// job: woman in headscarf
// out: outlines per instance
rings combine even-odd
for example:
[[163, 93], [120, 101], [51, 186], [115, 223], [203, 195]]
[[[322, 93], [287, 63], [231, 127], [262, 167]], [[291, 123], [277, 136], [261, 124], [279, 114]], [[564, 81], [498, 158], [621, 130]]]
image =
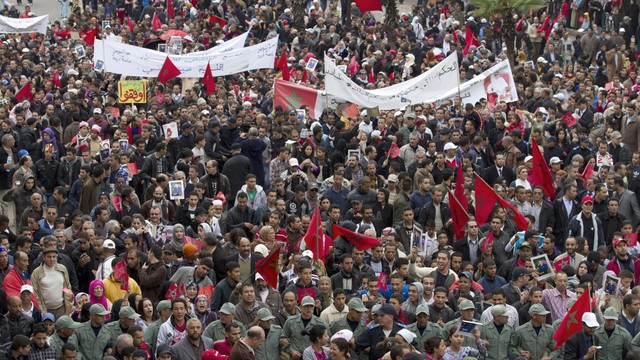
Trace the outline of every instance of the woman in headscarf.
[[[104, 293], [104, 284], [102, 280], [96, 279], [90, 283], [89, 288], [89, 304], [101, 304], [108, 312], [112, 308], [112, 304], [106, 297]], [[109, 314], [104, 318], [109, 320]]]
[[42, 136], [41, 149], [41, 153], [44, 154], [45, 150], [53, 148], [53, 156], [55, 159], [59, 159], [60, 152], [54, 130], [50, 128], [43, 129]]
[[176, 251], [181, 253], [184, 246], [184, 239], [185, 229], [183, 225], [181, 224], [175, 224], [173, 227], [173, 234], [172, 238], [171, 243], [174, 247]]
[[412, 25], [415, 36], [418, 41], [421, 41], [425, 36], [424, 29], [421, 23], [420, 24], [420, 19], [418, 16], [414, 16], [412, 21]]

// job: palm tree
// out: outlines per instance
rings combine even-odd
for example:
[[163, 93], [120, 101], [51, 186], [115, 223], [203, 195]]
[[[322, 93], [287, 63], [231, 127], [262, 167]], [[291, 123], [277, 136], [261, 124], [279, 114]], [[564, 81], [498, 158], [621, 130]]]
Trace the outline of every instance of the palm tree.
[[395, 47], [396, 41], [395, 30], [400, 22], [400, 18], [399, 14], [396, 0], [387, 0], [387, 3], [385, 7], [385, 19], [384, 24], [388, 39], [388, 43], [393, 47]]
[[304, 17], [305, 15], [305, 10], [307, 2], [306, 0], [292, 0], [292, 8], [293, 22], [290, 27], [297, 29], [299, 31], [304, 31], [305, 27]]
[[516, 20], [515, 15], [519, 18], [524, 14], [547, 6], [546, 0], [470, 0], [470, 4], [476, 8], [473, 15], [477, 18], [483, 18], [492, 19], [501, 18], [502, 23], [501, 32], [503, 40], [506, 45], [508, 58], [512, 66], [515, 58]]

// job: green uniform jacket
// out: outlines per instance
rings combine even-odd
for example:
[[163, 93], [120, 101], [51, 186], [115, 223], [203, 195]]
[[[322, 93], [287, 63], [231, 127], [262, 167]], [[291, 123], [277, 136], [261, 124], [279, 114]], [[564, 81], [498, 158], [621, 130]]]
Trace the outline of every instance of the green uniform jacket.
[[521, 350], [529, 351], [531, 355], [530, 360], [538, 360], [545, 356], [550, 356], [551, 353], [555, 345], [553, 338], [554, 331], [552, 326], [547, 324], [543, 324], [538, 335], [532, 326], [530, 321], [525, 324], [520, 326], [513, 332], [509, 346], [509, 355], [514, 358], [518, 356]]
[[256, 353], [255, 360], [278, 360], [280, 357], [280, 347], [279, 343], [282, 332], [282, 328], [277, 325], [271, 325], [267, 336], [263, 344], [257, 349]]
[[105, 324], [103, 328], [103, 332], [105, 330], [109, 333], [111, 345], [115, 347], [116, 342], [118, 336], [123, 334], [122, 328], [120, 327], [120, 323], [119, 321], [116, 321]]
[[157, 339], [160, 327], [163, 323], [160, 318], [148, 326], [144, 332], [144, 338], [143, 336], [144, 341], [148, 346], [151, 352], [155, 353], [157, 344]]
[[439, 336], [444, 338], [443, 330], [440, 326], [431, 322], [429, 322], [421, 335], [418, 329], [417, 322], [415, 322], [407, 326], [407, 329], [417, 335], [416, 342], [417, 343], [415, 347], [419, 352], [424, 353], [424, 344], [426, 340], [432, 337]]
[[[284, 324], [281, 338], [287, 338], [291, 344], [282, 349], [286, 352], [289, 352], [294, 349], [302, 354], [303, 352], [311, 343], [308, 336], [302, 335], [302, 332], [305, 328], [300, 315], [289, 318]], [[311, 327], [315, 325], [322, 325], [328, 328], [328, 325], [324, 323], [321, 319], [313, 315], [307, 326], [307, 327]]]
[[[57, 335], [59, 334], [55, 333], [53, 335], [49, 337], [49, 341], [51, 346], [55, 347], [58, 352], [61, 352], [62, 346], [66, 343]], [[75, 333], [74, 333], [67, 339], [67, 343], [70, 343], [76, 346], [77, 349], [78, 344], [77, 339]], [[80, 360], [81, 359], [83, 358], [79, 356]]]
[[78, 349], [77, 353], [82, 356], [83, 359], [88, 360], [99, 360], [103, 359], [105, 349], [112, 346], [110, 338], [110, 334], [105, 328], [105, 326], [102, 327], [97, 337], [91, 327], [91, 322], [89, 321], [82, 324], [83, 325], [74, 331], [77, 338], [78, 345]]
[[609, 338], [603, 324], [594, 332], [595, 342], [598, 346], [602, 346], [602, 349], [598, 350], [596, 357], [599, 360], [608, 360], [625, 359], [627, 354], [631, 347], [631, 336], [627, 330], [621, 326], [616, 324], [614, 330]]
[[[203, 332], [203, 336], [209, 337], [215, 341], [221, 340], [225, 338], [224, 334], [225, 332], [225, 325], [222, 324], [221, 320], [216, 320], [207, 326]], [[233, 323], [239, 326], [241, 330], [241, 337], [246, 337], [246, 330], [243, 324], [237, 320], [233, 320]]]
[[[346, 329], [351, 330], [351, 329], [348, 323], [345, 315], [333, 321], [329, 326], [330, 334], [332, 335], [341, 330]], [[354, 336], [352, 337], [356, 338], [363, 332], [366, 330], [366, 322], [363, 317], [361, 320], [354, 332], [353, 330]]]
[[482, 339], [488, 341], [489, 345], [486, 345], [487, 351], [487, 360], [502, 360], [509, 359], [509, 344], [513, 333], [513, 329], [509, 324], [505, 324], [501, 332], [499, 333], [493, 321], [491, 321], [480, 327], [480, 335]]

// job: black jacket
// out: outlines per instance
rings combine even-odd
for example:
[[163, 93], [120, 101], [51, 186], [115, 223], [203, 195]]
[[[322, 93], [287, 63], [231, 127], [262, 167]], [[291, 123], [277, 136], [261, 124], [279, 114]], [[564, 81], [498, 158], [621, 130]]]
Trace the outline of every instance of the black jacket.
[[[356, 352], [361, 353], [366, 349], [369, 348], [369, 360], [377, 360], [383, 357], [385, 353], [383, 349], [377, 346], [379, 342], [383, 341], [386, 337], [382, 328], [379, 326], [374, 328], [366, 330], [356, 338]], [[390, 337], [394, 337], [396, 333], [402, 329], [397, 323], [394, 323], [393, 328], [389, 336]]]

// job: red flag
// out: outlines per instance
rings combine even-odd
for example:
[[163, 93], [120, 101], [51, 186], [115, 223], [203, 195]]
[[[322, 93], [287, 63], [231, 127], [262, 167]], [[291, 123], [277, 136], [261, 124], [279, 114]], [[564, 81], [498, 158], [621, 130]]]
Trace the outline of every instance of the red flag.
[[190, 237], [185, 235], [183, 240], [185, 244], [191, 244], [195, 246], [196, 246], [198, 254], [199, 252], [200, 254], [203, 245], [203, 241], [199, 239]]
[[216, 92], [215, 79], [212, 74], [212, 73], [209, 62], [208, 64], [203, 78], [203, 82], [206, 88], [206, 95], [209, 96], [214, 93]]
[[329, 247], [325, 240], [326, 236], [322, 230], [322, 222], [319, 207], [316, 207], [314, 211], [307, 231], [303, 239], [306, 245], [306, 249], [310, 250], [314, 255], [314, 260], [324, 260], [328, 253]]
[[533, 167], [529, 175], [529, 180], [532, 185], [543, 187], [545, 194], [545, 198], [549, 198], [551, 201], [555, 200], [556, 195], [551, 172], [542, 153], [541, 152], [537, 143], [533, 138], [532, 140], [531, 146], [532, 150], [533, 162]]
[[343, 114], [347, 116], [350, 119], [355, 119], [359, 116], [360, 112], [360, 111], [357, 106], [358, 105], [351, 103], [347, 108], [343, 110]]
[[134, 162], [127, 164], [127, 169], [129, 173], [130, 177], [131, 176], [137, 175], [139, 171], [138, 170], [137, 164]]
[[278, 62], [277, 67], [281, 72], [282, 70], [282, 79], [285, 81], [290, 81], [290, 72], [287, 60], [286, 52], [283, 51], [279, 61]]
[[299, 109], [305, 105], [308, 109], [308, 114], [314, 119], [319, 119], [324, 111], [325, 105], [324, 98], [320, 92], [320, 91], [303, 86], [291, 83], [283, 79], [275, 79], [274, 94], [274, 106], [280, 106], [284, 109], [288, 110]]
[[304, 68], [301, 80], [301, 84], [305, 85], [304, 84], [307, 82], [308, 78], [307, 80], [308, 75], [307, 74], [307, 70], [305, 69]]
[[382, 11], [382, 5], [380, 0], [356, 0], [356, 5], [357, 5], [361, 12], [376, 11]]
[[266, 282], [274, 288], [278, 288], [278, 273], [277, 264], [280, 257], [281, 246], [279, 244], [263, 259], [258, 260], [256, 264], [256, 273], [260, 274]]
[[455, 43], [459, 43], [460, 42], [459, 39], [457, 32], [457, 31], [455, 28], [453, 31], [453, 40]]
[[636, 233], [627, 233], [629, 234], [625, 234], [624, 239], [627, 243], [627, 246], [632, 247], [633, 247], [637, 246], [638, 242], [638, 234]]
[[549, 27], [550, 23], [550, 18], [547, 16], [543, 22], [543, 23], [540, 24], [537, 29], [537, 33], [541, 33], [546, 31], [547, 27]]
[[32, 101], [34, 96], [31, 90], [31, 82], [27, 82], [15, 95], [16, 100], [20, 102], [26, 99], [27, 100]]
[[118, 263], [114, 266], [113, 273], [113, 279], [120, 282], [120, 289], [125, 291], [129, 291], [129, 285], [128, 287], [129, 278], [126, 267], [126, 261], [122, 261]]
[[158, 80], [163, 84], [176, 77], [180, 75], [181, 71], [175, 66], [168, 55], [158, 75]]
[[453, 224], [454, 231], [456, 238], [463, 238], [465, 230], [464, 228], [466, 224], [469, 219], [469, 215], [464, 209], [461, 204], [453, 193], [449, 192], [449, 201], [451, 216]]
[[93, 46], [95, 42], [96, 37], [98, 33], [98, 29], [97, 27], [90, 30], [84, 30], [80, 32], [80, 36], [84, 41], [87, 45]]
[[174, 300], [178, 298], [179, 298], [179, 293], [178, 295], [179, 290], [177, 285], [174, 283], [172, 281], [168, 289], [165, 294], [165, 299], [173, 301]]
[[132, 20], [131, 21], [131, 17], [128, 17], [127, 24], [130, 31], [131, 32], [135, 31], [134, 30], [135, 25], [134, 24]]
[[455, 189], [453, 194], [459, 203], [462, 207], [467, 213], [469, 212], [467, 199], [464, 193], [464, 175], [462, 170], [462, 166], [457, 166], [457, 173], [456, 184]]
[[178, 287], [178, 291], [177, 293], [178, 297], [182, 297], [186, 295], [186, 286], [185, 282], [182, 282]]
[[514, 205], [500, 197], [481, 177], [476, 174], [475, 179], [475, 184], [476, 204], [482, 204], [486, 206], [481, 205], [476, 207], [475, 217], [479, 224], [483, 224], [487, 222], [494, 204], [498, 203], [507, 213], [515, 223], [519, 230], [525, 230], [528, 226], [528, 222], [524, 216], [520, 213]]
[[340, 226], [333, 224], [332, 227], [332, 233], [336, 239], [339, 235], [343, 237], [359, 250], [363, 251], [371, 248], [381, 243], [375, 238], [361, 234], [356, 233]]
[[568, 340], [570, 336], [578, 332], [582, 329], [582, 318], [583, 314], [591, 310], [590, 306], [589, 291], [585, 291], [581, 297], [576, 301], [566, 314], [555, 333], [553, 337], [556, 343], [554, 350], [557, 349]]
[[396, 143], [391, 143], [389, 151], [389, 155], [391, 158], [395, 158], [399, 156], [400, 152], [400, 149]]
[[60, 79], [60, 74], [59, 72], [55, 72], [53, 75], [53, 82], [55, 86], [60, 88], [62, 85]]
[[484, 254], [487, 251], [488, 247], [492, 245], [494, 235], [493, 230], [490, 230], [488, 235], [486, 236], [482, 242], [482, 243], [481, 249]]
[[152, 27], [154, 30], [158, 30], [161, 29], [162, 25], [162, 23], [159, 18], [158, 18], [156, 13], [154, 13], [152, 20]]
[[581, 177], [584, 181], [586, 183], [589, 178], [595, 176], [595, 175], [591, 162], [588, 162], [582, 174], [581, 173]]
[[386, 290], [388, 287], [388, 276], [386, 273], [382, 272], [381, 272], [378, 278], [378, 287], [379, 289]]
[[473, 45], [477, 47], [480, 45], [480, 42], [475, 38], [473, 30], [467, 25], [465, 27], [466, 31], [465, 36], [465, 47], [463, 51], [463, 56], [466, 56], [469, 51], [469, 48]]
[[373, 66], [370, 70], [368, 77], [368, 83], [372, 84], [375, 83], [375, 76], [373, 72]]
[[167, 14], [168, 14], [170, 19], [173, 20], [175, 16], [175, 14], [172, 0], [167, 0]]
[[562, 120], [566, 123], [567, 127], [571, 128], [572, 127], [577, 123], [577, 121], [574, 117], [572, 113], [568, 112], [564, 115], [563, 114]]
[[198, 295], [205, 295], [210, 303], [212, 299], [213, 289], [214, 291], [214, 287], [211, 283], [211, 285], [204, 286], [199, 288], [198, 293]]
[[226, 26], [228, 22], [222, 18], [221, 18], [217, 16], [213, 15], [209, 17], [209, 22], [212, 23], [219, 23], [221, 27], [222, 27]]
[[112, 203], [114, 207], [114, 208], [117, 212], [121, 212], [122, 211], [121, 198], [122, 197], [118, 196], [112, 199]]

